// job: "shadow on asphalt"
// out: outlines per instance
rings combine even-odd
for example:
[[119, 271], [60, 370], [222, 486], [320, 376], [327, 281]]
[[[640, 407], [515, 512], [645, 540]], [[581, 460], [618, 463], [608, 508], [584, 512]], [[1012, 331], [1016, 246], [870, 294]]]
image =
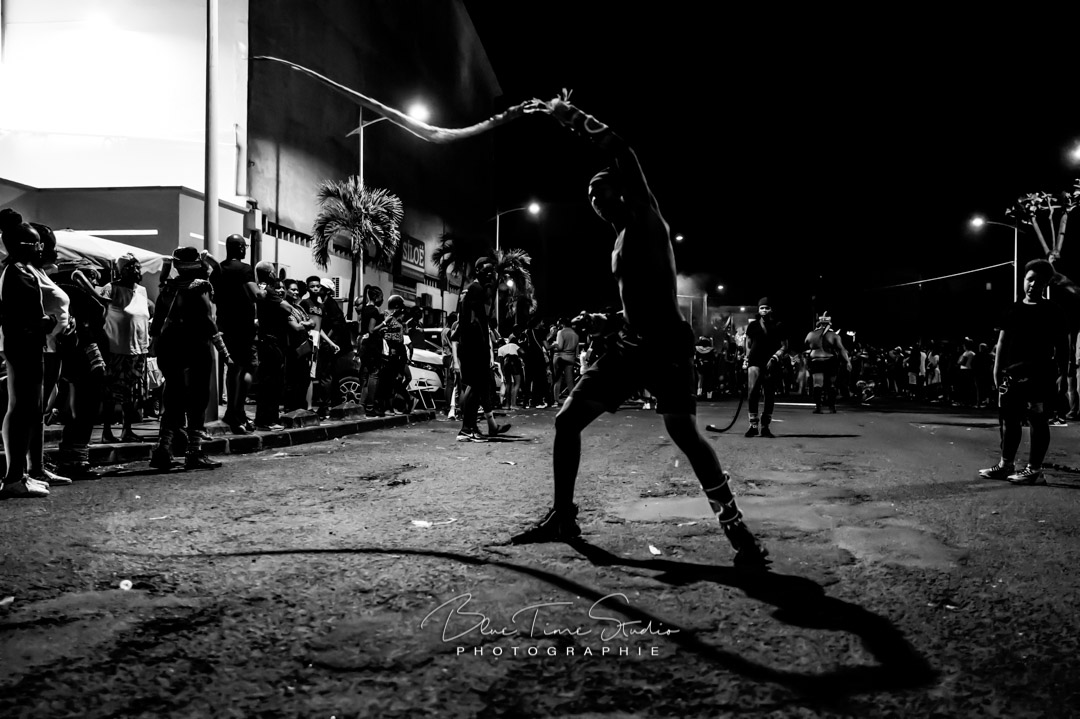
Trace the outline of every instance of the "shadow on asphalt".
[[[853, 666], [818, 675], [774, 670], [748, 661], [699, 641], [686, 629], [671, 637], [686, 648], [696, 651], [750, 677], [781, 683], [805, 694], [835, 696], [846, 696], [873, 691], [906, 689], [928, 685], [936, 679], [937, 673], [890, 621], [859, 606], [827, 596], [821, 586], [807, 578], [764, 571], [748, 570], [660, 559], [640, 560], [622, 557], [580, 539], [567, 543], [596, 566], [623, 566], [663, 572], [655, 579], [678, 586], [707, 581], [739, 589], [748, 596], [776, 607], [773, 617], [787, 624], [805, 628], [848, 632], [860, 638], [864, 646], [880, 663], [875, 667]], [[641, 614], [637, 619], [655, 619], [643, 611], [617, 605], [626, 615]]]
[[[497, 567], [534, 578], [597, 603], [602, 600], [609, 608], [645, 626], [650, 622], [679, 630], [666, 637], [674, 643], [747, 678], [782, 685], [805, 696], [834, 705], [839, 698], [865, 693], [921, 687], [933, 683], [939, 675], [890, 621], [856, 605], [826, 596], [822, 587], [812, 580], [796, 576], [666, 560], [637, 560], [621, 557], [579, 539], [566, 543], [596, 566], [628, 566], [663, 572], [657, 579], [677, 586], [707, 580], [742, 590], [749, 597], [776, 606], [773, 616], [786, 624], [806, 628], [849, 632], [861, 638], [863, 645], [880, 663], [876, 666], [851, 666], [820, 674], [778, 670], [752, 661], [698, 639], [694, 632], [633, 605], [611, 601], [611, 593], [582, 584], [564, 575], [521, 564], [455, 552], [422, 549], [373, 547], [290, 549], [190, 554], [154, 555], [159, 558], [202, 559], [303, 555], [400, 555], [439, 558], [470, 565]], [[149, 556], [141, 553], [121, 553], [138, 556]]]

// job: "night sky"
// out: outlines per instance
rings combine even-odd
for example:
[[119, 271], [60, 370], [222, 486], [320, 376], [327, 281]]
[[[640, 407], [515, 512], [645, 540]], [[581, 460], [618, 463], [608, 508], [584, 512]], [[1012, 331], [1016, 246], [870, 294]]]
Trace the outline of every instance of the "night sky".
[[[766, 294], [793, 325], [810, 324], [813, 310], [828, 309], [839, 324], [884, 342], [990, 334], [1012, 290], [1009, 267], [904, 290], [874, 290], [880, 286], [943, 275], [1011, 260], [1012, 232], [994, 225], [972, 234], [967, 223], [975, 213], [1007, 223], [1004, 211], [1020, 194], [1070, 189], [1080, 170], [1069, 162], [1069, 152], [1080, 138], [1077, 92], [1080, 80], [1073, 39], [1074, 18], [1040, 13], [948, 19], [939, 15], [831, 15], [819, 5], [794, 15], [771, 4], [755, 11], [705, 3], [515, 2], [465, 2], [504, 92], [498, 110], [533, 96], [552, 98], [562, 86], [573, 89], [573, 103], [610, 125], [635, 148], [671, 229], [687, 237], [675, 247], [679, 271], [699, 279], [703, 290], [724, 283], [726, 291], [709, 302], [750, 305]], [[535, 198], [550, 204], [541, 222], [533, 223], [522, 213], [503, 218], [502, 241], [535, 252], [541, 308], [558, 314], [615, 300], [608, 262], [613, 233], [589, 212], [584, 196], [588, 178], [605, 163], [603, 158], [548, 117], [529, 117], [497, 130], [497, 205], [504, 210]], [[1074, 216], [1075, 240], [1066, 242], [1062, 270], [1080, 266], [1080, 218]], [[1039, 251], [1034, 235], [1021, 236], [1021, 262]]]

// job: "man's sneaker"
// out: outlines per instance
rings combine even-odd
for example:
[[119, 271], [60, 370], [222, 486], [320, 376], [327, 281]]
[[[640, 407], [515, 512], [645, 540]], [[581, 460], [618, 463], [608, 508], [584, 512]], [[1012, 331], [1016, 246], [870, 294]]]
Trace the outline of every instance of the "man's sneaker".
[[488, 439], [477, 430], [466, 430], [464, 429], [459, 431], [456, 440], [459, 442], [486, 442]]
[[257, 431], [267, 432], [272, 431], [280, 431], [285, 429], [284, 425], [275, 423], [267, 425], [262, 425], [258, 424], [255, 426]]
[[580, 537], [581, 531], [576, 521], [578, 510], [576, 505], [572, 505], [567, 509], [550, 509], [542, 520], [534, 526], [512, 537], [510, 543], [514, 545], [555, 542], [564, 542]]
[[23, 479], [17, 482], [5, 483], [0, 490], [0, 499], [19, 498], [41, 498], [49, 496], [49, 491], [46, 485], [39, 481], [25, 476]]
[[47, 487], [60, 486], [64, 486], [72, 484], [72, 479], [55, 473], [43, 468], [40, 474], [31, 474], [30, 477], [42, 483]]
[[1049, 426], [1056, 427], [1067, 427], [1068, 423], [1063, 418], [1059, 417], [1055, 417], [1049, 422]]
[[1003, 465], [999, 464], [993, 467], [985, 469], [980, 469], [978, 472], [979, 476], [983, 478], [999, 480], [1009, 480], [1016, 472], [1015, 468], [1013, 464], [1009, 464]]
[[766, 438], [774, 438], [775, 436], [767, 425], [761, 427], [760, 436]]
[[222, 463], [211, 459], [202, 451], [194, 453], [187, 454], [185, 458], [185, 469], [215, 469], [221, 467]]
[[751, 437], [755, 437], [759, 435], [759, 431], [757, 427], [752, 425], [748, 429], [743, 436], [750, 438]]
[[1045, 485], [1046, 481], [1042, 471], [1028, 466], [1023, 469], [1013, 474], [1008, 478], [1011, 483], [1017, 485]]
[[733, 562], [737, 567], [757, 567], [762, 568], [768, 565], [768, 552], [749, 530], [740, 518], [725, 522], [721, 522], [721, 526], [727, 539], [736, 552]]
[[550, 406], [548, 403], [544, 402], [539, 404], [535, 405], [534, 409], [546, 409]]

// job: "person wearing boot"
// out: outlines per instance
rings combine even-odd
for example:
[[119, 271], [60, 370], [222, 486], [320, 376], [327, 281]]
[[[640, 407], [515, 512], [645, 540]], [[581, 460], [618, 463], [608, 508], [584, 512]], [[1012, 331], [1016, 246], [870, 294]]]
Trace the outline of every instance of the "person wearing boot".
[[[746, 367], [747, 371], [749, 427], [745, 434], [746, 437], [762, 436], [768, 438], [773, 437], [770, 427], [774, 405], [775, 384], [782, 381], [780, 361], [787, 349], [787, 342], [782, 324], [774, 318], [769, 298], [763, 297], [758, 302], [758, 318], [751, 319], [746, 330]], [[762, 414], [758, 415], [759, 402], [763, 403]]]
[[197, 249], [193, 247], [179, 247], [173, 252], [172, 265], [178, 276], [170, 282], [170, 297], [161, 300], [163, 319], [156, 345], [160, 368], [165, 377], [162, 415], [160, 419], [158, 444], [153, 452], [150, 464], [156, 469], [169, 470], [173, 462], [173, 438], [186, 426], [185, 469], [211, 469], [220, 467], [221, 463], [210, 459], [202, 450], [205, 414], [210, 398], [210, 382], [213, 369], [213, 347], [217, 349], [230, 368], [234, 363], [216, 325], [213, 304], [214, 291], [207, 278], [207, 268]]
[[817, 327], [806, 336], [805, 343], [810, 352], [809, 361], [809, 369], [812, 380], [812, 391], [815, 404], [814, 414], [821, 414], [823, 405], [827, 405], [831, 413], [835, 413], [836, 381], [840, 359], [844, 362], [849, 373], [852, 367], [850, 359], [838, 334], [831, 329], [832, 319], [826, 312], [817, 318]]

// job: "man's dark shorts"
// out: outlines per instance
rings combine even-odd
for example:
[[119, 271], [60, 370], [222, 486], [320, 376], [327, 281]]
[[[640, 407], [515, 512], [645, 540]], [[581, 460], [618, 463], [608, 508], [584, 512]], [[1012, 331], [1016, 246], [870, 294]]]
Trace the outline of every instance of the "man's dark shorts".
[[465, 357], [460, 357], [460, 372], [458, 378], [460, 384], [468, 387], [477, 394], [480, 406], [485, 410], [493, 410], [496, 385], [494, 376], [489, 359], [469, 359]]
[[697, 386], [693, 364], [695, 336], [689, 323], [681, 322], [663, 336], [641, 337], [627, 326], [609, 343], [606, 351], [596, 362], [587, 368], [575, 386], [570, 398], [601, 403], [608, 412], [616, 412], [623, 402], [644, 386], [656, 400], [656, 412], [660, 414], [696, 414], [696, 396]]
[[839, 365], [837, 356], [824, 358], [810, 358], [808, 369], [811, 374], [835, 375], [838, 371]]
[[1012, 382], [1006, 391], [999, 393], [999, 408], [1003, 414], [1038, 415], [1043, 414], [1050, 408], [1054, 406], [1057, 394], [1055, 380], [1047, 376], [1038, 376], [1022, 382]]
[[243, 367], [253, 368], [258, 365], [257, 334], [254, 327], [249, 330], [240, 330], [219, 326], [224, 343], [230, 355], [236, 364]]

